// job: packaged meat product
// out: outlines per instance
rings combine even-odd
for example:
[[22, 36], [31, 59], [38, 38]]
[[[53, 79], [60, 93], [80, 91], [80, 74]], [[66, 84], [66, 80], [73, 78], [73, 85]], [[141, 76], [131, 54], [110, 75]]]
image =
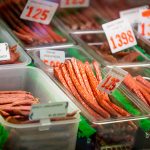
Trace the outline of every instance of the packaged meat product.
[[115, 0], [111, 1], [109, 0], [105, 1], [101, 0], [93, 0], [92, 5], [92, 6], [95, 10], [101, 14], [102, 18], [108, 21], [111, 21], [116, 19], [120, 17], [119, 14], [120, 11], [125, 10], [132, 8], [133, 8], [145, 5], [150, 5], [150, 2], [147, 0], [145, 1], [147, 2], [141, 1], [139, 1], [135, 3], [129, 0]]
[[121, 67], [133, 65], [139, 66], [148, 65], [150, 62], [148, 58], [137, 49], [137, 47], [128, 48], [128, 49], [120, 51], [121, 52], [113, 53], [111, 52], [110, 48], [104, 33], [99, 31], [97, 31], [97, 33], [77, 33], [79, 34], [74, 33], [73, 36], [77, 42], [81, 44], [84, 48], [89, 53], [98, 60], [105, 66], [109, 66], [110, 67], [115, 66], [119, 66]]
[[[34, 51], [33, 56], [34, 61], [36, 66], [37, 66], [46, 72], [57, 84], [71, 99], [80, 109], [82, 114], [87, 118], [98, 131], [98, 136], [106, 142], [106, 145], [110, 145], [118, 143], [123, 144], [127, 143], [131, 146], [134, 142], [134, 137], [141, 118], [145, 119], [148, 117], [141, 115], [146, 113], [148, 111], [141, 107], [137, 104], [135, 104], [131, 97], [125, 96], [124, 91], [117, 90], [110, 96], [98, 90], [97, 89], [97, 85], [102, 79], [101, 72], [103, 75], [102, 69], [92, 56], [87, 53], [80, 47], [73, 47], [71, 48], [58, 49], [65, 52], [66, 56], [66, 61], [63, 63], [61, 63], [53, 68], [49, 65], [44, 64], [44, 63], [40, 58], [40, 51]], [[45, 49], [41, 49], [42, 52]], [[135, 119], [136, 117], [136, 121], [132, 121]], [[143, 125], [142, 128], [146, 128]]]
[[[72, 40], [70, 36], [62, 30], [62, 27], [56, 27], [53, 23], [49, 25], [46, 25], [35, 22], [28, 21], [26, 20], [20, 19], [20, 16], [24, 8], [27, 1], [26, 0], [20, 1], [11, 0], [13, 1], [1, 2], [0, 7], [1, 7], [0, 11], [2, 19], [4, 20], [7, 25], [6, 27], [4, 24], [4, 27], [8, 28], [9, 31], [9, 27], [13, 33], [22, 43], [22, 45], [28, 49], [31, 47], [49, 46], [66, 44], [68, 45], [72, 43]], [[7, 11], [7, 13], [6, 14], [3, 10]]]
[[89, 30], [97, 30], [101, 29], [101, 25], [105, 22], [92, 7], [88, 7], [88, 8], [65, 9], [60, 9], [57, 15], [57, 19], [58, 23], [65, 27], [69, 32], [75, 32]]
[[0, 25], [1, 23], [0, 30], [0, 43], [7, 43], [9, 48], [10, 54], [10, 59], [8, 60], [1, 60], [0, 63], [0, 67], [7, 67], [22, 66], [26, 66], [30, 64], [31, 62], [31, 58], [29, 57], [21, 46], [20, 43], [18, 43], [16, 39], [12, 37], [12, 35], [4, 28], [3, 27], [1, 20], [0, 21]]

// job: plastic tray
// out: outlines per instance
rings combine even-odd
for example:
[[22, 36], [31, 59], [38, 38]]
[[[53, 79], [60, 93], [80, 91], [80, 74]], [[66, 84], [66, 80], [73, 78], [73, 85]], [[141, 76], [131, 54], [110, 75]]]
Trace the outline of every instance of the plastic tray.
[[132, 8], [150, 4], [150, 2], [148, 0], [138, 1], [136, 2], [128, 0], [123, 0], [120, 2], [119, 0], [115, 0], [111, 1], [109, 0], [101, 1], [103, 0], [96, 1], [98, 0], [93, 0], [93, 1], [92, 5], [95, 10], [101, 14], [101, 17], [108, 21], [111, 21], [119, 18], [120, 17], [119, 14], [120, 11], [125, 10]]
[[9, 26], [8, 25], [5, 21], [6, 20], [0, 20], [0, 25], [11, 34], [11, 35], [24, 49], [28, 50], [39, 49], [43, 47], [52, 48], [60, 48], [65, 46], [65, 47], [69, 46], [68, 47], [75, 45], [73, 44], [76, 44], [70, 35], [66, 32], [62, 26], [58, 26], [55, 20], [52, 21], [51, 24], [52, 27], [56, 33], [58, 33], [67, 39], [67, 41], [62, 43], [48, 43], [40, 45], [38, 44], [34, 45], [33, 46], [31, 42], [31, 44], [26, 44], [22, 41], [12, 32], [12, 28]]
[[[150, 81], [150, 65], [146, 67], [137, 67], [123, 68], [130, 73], [133, 77], [140, 75], [146, 79], [146, 80]], [[141, 105], [145, 105], [146, 108], [147, 106], [147, 111], [149, 108], [149, 114], [150, 112], [150, 107], [145, 104], [143, 104]], [[140, 98], [137, 98], [137, 97], [134, 93], [130, 92], [132, 96], [133, 94], [136, 98], [137, 99], [138, 99]], [[144, 102], [141, 100], [140, 100], [141, 102], [142, 103]]]
[[[105, 59], [102, 52], [100, 52], [100, 50], [98, 55], [97, 52], [95, 52], [91, 46], [98, 46], [103, 44], [103, 42], [107, 41], [107, 40], [103, 31], [101, 30], [93, 32], [76, 33], [72, 35], [75, 40], [83, 46], [86, 51], [99, 61], [102, 65], [110, 67], [114, 67], [115, 66], [120, 67], [124, 68], [122, 67], [137, 66], [146, 66], [150, 64], [150, 60], [142, 53], [135, 47], [131, 48], [129, 48], [129, 50], [132, 49], [132, 51], [135, 51], [139, 53], [138, 60], [135, 62], [118, 62], [114, 63], [110, 61], [106, 60]], [[88, 37], [89, 38], [88, 41], [82, 38], [86, 38], [84, 36]]]
[[[84, 61], [88, 61], [90, 62], [95, 59], [94, 58], [84, 51], [83, 48], [79, 47], [80, 46], [75, 46], [75, 47], [63, 49], [58, 49], [64, 51], [65, 51], [66, 57], [67, 58], [74, 57], [84, 62]], [[39, 67], [41, 69], [45, 71], [64, 91], [68, 94], [68, 93], [59, 83], [55, 78], [53, 75], [53, 69], [49, 66], [43, 63], [41, 59], [40, 60], [40, 56], [39, 54], [40, 50], [38, 51], [34, 51], [33, 54], [33, 58], [35, 65]], [[89, 120], [93, 122], [96, 121], [92, 116], [87, 113], [87, 111], [83, 109], [81, 109], [83, 113]], [[73, 103], [74, 101], [76, 105], [77, 104], [78, 107], [79, 105], [79, 108], [84, 108], [78, 104], [77, 99], [76, 101], [74, 97], [73, 99]], [[109, 120], [103, 120], [99, 122], [101, 122], [102, 123], [111, 121]], [[42, 51], [44, 50], [43, 48]], [[72, 95], [71, 97], [73, 97]], [[115, 118], [114, 120], [116, 120]]]
[[[88, 31], [96, 30], [101, 29], [101, 25], [106, 22], [101, 18], [101, 17], [99, 13], [95, 11], [92, 7], [87, 7], [89, 8], [83, 8], [67, 9], [59, 9], [61, 10], [57, 13], [56, 22], [58, 26], [63, 26], [68, 32], [73, 33]], [[76, 13], [79, 13], [79, 11], [82, 15], [83, 18], [84, 16], [85, 15], [81, 12], [83, 11], [88, 11], [88, 14], [90, 11], [90, 15], [88, 15], [88, 19], [91, 20], [87, 23], [92, 23], [92, 19], [93, 20], [98, 24], [99, 24], [99, 28], [97, 28], [93, 29], [89, 27], [88, 29], [84, 29], [84, 26], [88, 26], [84, 23], [83, 24], [83, 29], [71, 29], [63, 20], [63, 13], [66, 13], [68, 15]], [[78, 22], [77, 24], [79, 24]]]
[[[136, 129], [134, 130], [130, 130], [129, 128], [130, 121], [134, 121], [134, 122], [137, 126], [141, 125], [143, 129], [144, 128], [146, 127], [140, 124], [141, 120], [146, 119], [149, 117], [148, 112], [148, 110], [140, 104], [135, 99], [133, 100], [132, 96], [128, 95], [129, 94], [126, 95], [123, 90], [121, 90], [122, 84], [120, 88], [114, 92], [112, 96], [110, 96], [112, 101], [116, 104], [123, 108], [124, 108], [130, 112], [133, 116], [131, 117], [124, 117], [105, 119], [97, 120], [89, 113], [86, 110], [78, 101], [74, 96], [67, 91], [53, 75], [53, 72], [51, 67], [47, 65], [46, 65], [40, 60], [39, 53], [41, 51], [34, 51], [33, 56], [32, 56], [34, 60], [35, 65], [45, 71], [56, 84], [62, 89], [75, 104], [77, 106], [78, 106], [84, 116], [92, 123], [97, 130], [97, 132], [101, 138], [102, 139], [106, 141], [107, 145], [118, 144], [123, 144], [127, 143], [131, 145], [133, 145], [135, 137]], [[93, 57], [91, 56], [83, 50], [84, 49], [78, 46], [72, 48], [58, 49], [66, 52], [66, 57], [74, 57], [81, 60], [83, 62], [88, 60], [90, 63], [93, 59]], [[121, 137], [121, 139], [118, 138], [116, 141], [113, 139], [114, 136]], [[128, 135], [132, 140], [127, 141], [129, 140], [127, 139]], [[42, 51], [44, 50], [43, 48]]]
[[20, 45], [11, 35], [6, 29], [1, 26], [0, 27], [0, 43], [8, 43], [9, 46], [12, 46], [17, 45], [17, 49], [16, 51], [20, 54], [20, 58], [19, 59], [20, 63], [16, 64], [12, 64], [0, 65], [0, 67], [10, 67], [14, 66], [12, 67], [17, 66], [15, 67], [20, 66], [26, 66], [30, 64], [31, 62], [31, 58], [26, 54], [24, 50]]
[[[10, 137], [8, 141], [6, 146], [10, 147], [10, 149], [17, 150], [27, 149], [28, 150], [41, 149], [46, 150], [50, 148], [53, 150], [59, 150], [60, 148], [64, 150], [73, 150], [75, 149], [76, 139], [79, 121], [79, 115], [77, 112], [76, 119], [71, 120], [61, 121], [50, 122], [46, 124], [36, 123], [19, 125], [6, 122], [3, 118], [3, 117], [0, 116], [0, 120], [1, 124], [3, 124], [10, 133]], [[42, 71], [36, 68], [30, 67], [22, 67], [14, 68], [16, 67], [12, 68], [6, 68], [0, 69], [0, 79], [1, 83], [0, 86], [0, 90], [25, 90], [30, 92], [36, 97], [38, 97], [41, 103], [55, 102], [64, 101], [68, 101], [69, 103], [68, 112], [70, 112], [78, 110], [78, 109], [72, 102], [48, 76]]]

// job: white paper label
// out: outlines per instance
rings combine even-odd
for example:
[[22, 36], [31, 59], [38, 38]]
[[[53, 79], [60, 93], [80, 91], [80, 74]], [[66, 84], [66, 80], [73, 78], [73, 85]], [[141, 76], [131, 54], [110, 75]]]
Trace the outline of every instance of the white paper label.
[[128, 20], [131, 25], [135, 25], [134, 24], [139, 22], [139, 12], [140, 10], [150, 8], [148, 7], [150, 6], [147, 5], [139, 7], [126, 10], [122, 11], [119, 12], [121, 18], [126, 18], [124, 19]]
[[112, 53], [115, 53], [123, 50], [136, 45], [137, 43], [136, 39], [131, 26], [127, 20], [123, 18], [121, 18], [104, 24], [102, 26], [107, 38], [110, 48]]
[[48, 65], [53, 66], [52, 64], [57, 62], [62, 63], [65, 61], [65, 52], [64, 51], [52, 50], [41, 50], [40, 53], [40, 58], [44, 63]]
[[10, 60], [10, 53], [8, 43], [0, 43], [0, 61], [6, 60]]
[[63, 8], [69, 8], [82, 7], [88, 7], [90, 3], [90, 0], [61, 0], [60, 3], [60, 7]]
[[30, 120], [38, 120], [43, 119], [54, 118], [65, 117], [67, 113], [68, 109], [68, 102], [52, 102], [54, 103], [42, 104], [36, 104], [32, 105], [32, 107], [29, 117]]
[[124, 79], [128, 73], [129, 72], [127, 72], [124, 70], [123, 69], [114, 67], [114, 68], [111, 69], [100, 84], [98, 85], [98, 89], [107, 93], [110, 94], [119, 86]]
[[21, 15], [21, 18], [26, 20], [38, 22], [44, 24], [49, 24], [53, 17], [57, 9], [58, 5], [58, 3], [56, 3], [44, 0], [28, 0], [28, 1]]
[[146, 9], [148, 10], [141, 10], [140, 13], [140, 22], [138, 26], [138, 32], [142, 35], [147, 39], [150, 39], [150, 9]]

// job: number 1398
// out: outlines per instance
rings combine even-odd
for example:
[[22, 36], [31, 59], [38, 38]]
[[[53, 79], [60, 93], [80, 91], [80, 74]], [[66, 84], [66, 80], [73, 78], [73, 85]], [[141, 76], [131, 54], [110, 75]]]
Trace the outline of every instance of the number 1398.
[[131, 31], [129, 30], [126, 32], [122, 32], [121, 34], [117, 34], [113, 37], [114, 36], [110, 36], [110, 40], [113, 46], [113, 49], [115, 49], [119, 47], [123, 47], [121, 46], [126, 45], [130, 43], [133, 43], [135, 40], [134, 36], [133, 36]]

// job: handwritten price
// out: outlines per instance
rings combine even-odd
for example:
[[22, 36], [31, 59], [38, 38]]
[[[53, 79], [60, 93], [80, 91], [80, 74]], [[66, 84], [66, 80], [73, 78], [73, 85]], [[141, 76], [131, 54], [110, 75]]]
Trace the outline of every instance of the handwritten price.
[[121, 46], [126, 45], [135, 41], [134, 36], [133, 36], [131, 31], [129, 30], [126, 32], [122, 32], [121, 34], [117, 34], [113, 37], [114, 36], [110, 36], [110, 40], [113, 46], [113, 49], [115, 49], [119, 47], [123, 47]]
[[48, 13], [51, 11], [40, 8], [34, 8], [34, 6], [29, 6], [27, 7], [28, 11], [27, 12], [26, 17], [30, 17], [37, 20], [39, 19], [42, 20], [46, 20], [48, 16]]
[[123, 69], [114, 67], [114, 68], [111, 69], [102, 81], [98, 86], [98, 89], [102, 91], [108, 93], [106, 94], [111, 94], [122, 82], [128, 73], [129, 72], [127, 72], [124, 70]]
[[[149, 33], [150, 30], [150, 24], [148, 24], [142, 23], [141, 26], [141, 34], [144, 36], [150, 36], [150, 31]], [[146, 33], [146, 28], [149, 28], [149, 29]]]
[[141, 24], [139, 24], [139, 32], [144, 36], [149, 39], [150, 39], [150, 9], [146, 10], [141, 11]]
[[51, 61], [44, 59], [46, 60], [43, 60], [44, 63], [52, 67], [56, 67], [60, 66], [61, 62], [59, 61]]
[[53, 17], [58, 7], [58, 3], [48, 1], [44, 0], [37, 0], [39, 1], [32, 0], [28, 0], [28, 1], [20, 17], [23, 19], [31, 21], [38, 22], [44, 24], [49, 24]]
[[100, 86], [106, 90], [112, 91], [113, 90], [116, 88], [116, 85], [119, 81], [120, 83], [120, 80], [114, 77], [110, 76], [108, 76], [106, 80], [106, 81]]

